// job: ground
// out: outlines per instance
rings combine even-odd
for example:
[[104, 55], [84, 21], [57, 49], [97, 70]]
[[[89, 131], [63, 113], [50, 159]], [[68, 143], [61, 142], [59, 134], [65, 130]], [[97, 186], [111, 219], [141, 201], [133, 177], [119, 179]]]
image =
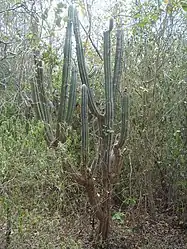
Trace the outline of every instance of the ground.
[[[47, 216], [33, 211], [31, 212], [25, 212], [21, 218], [15, 215], [12, 221], [12, 230], [10, 240], [11, 241], [8, 249], [25, 249], [30, 248], [40, 249], [44, 248], [53, 249], [80, 249], [93, 248], [93, 243], [90, 236], [91, 232], [90, 220], [87, 214], [70, 216], [63, 217], [57, 213]], [[148, 215], [142, 215], [138, 217], [131, 214], [124, 217], [126, 217], [124, 221], [113, 221], [113, 227], [111, 233], [110, 240], [106, 248], [111, 249], [187, 249], [187, 229], [179, 224], [174, 217], [163, 214], [156, 215], [155, 219], [151, 219]], [[5, 243], [6, 221], [1, 225], [0, 242], [0, 249], [5, 249]]]

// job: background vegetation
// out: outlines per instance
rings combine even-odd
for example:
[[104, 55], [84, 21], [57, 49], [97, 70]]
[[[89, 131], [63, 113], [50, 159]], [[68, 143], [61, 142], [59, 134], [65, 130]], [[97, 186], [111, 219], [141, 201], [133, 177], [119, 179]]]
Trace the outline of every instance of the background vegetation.
[[[113, 207], [112, 214], [113, 224], [111, 242], [111, 248], [155, 248], [186, 248], [185, 231], [187, 224], [187, 96], [186, 54], [187, 50], [186, 36], [187, 22], [185, 1], [135, 1], [130, 4], [125, 1], [112, 1], [106, 4], [95, 1], [74, 1], [79, 11], [82, 27], [81, 31], [89, 76], [93, 73], [92, 82], [96, 97], [102, 108], [103, 98], [103, 48], [103, 32], [106, 28], [110, 17], [114, 18], [115, 25], [112, 39], [113, 43], [112, 55], [115, 53], [115, 28], [121, 26], [125, 33], [122, 89], [127, 88], [130, 95], [130, 118], [128, 136], [124, 150], [122, 173], [112, 198]], [[67, 129], [67, 141], [54, 149], [48, 147], [44, 137], [44, 123], [36, 119], [33, 108], [32, 95], [32, 85], [36, 80], [33, 50], [39, 47], [42, 57], [45, 87], [53, 118], [55, 123], [59, 101], [65, 28], [67, 23], [67, 9], [71, 1], [19, 1], [9, 0], [0, 3], [0, 141], [0, 231], [1, 229], [0, 242], [2, 248], [88, 248], [92, 244], [88, 242], [94, 229], [94, 221], [90, 218], [92, 213], [83, 188], [73, 182], [71, 174], [67, 170], [67, 160], [78, 166], [80, 159], [80, 79], [78, 75], [77, 103], [73, 116], [73, 127]], [[95, 133], [90, 131], [93, 142]]]

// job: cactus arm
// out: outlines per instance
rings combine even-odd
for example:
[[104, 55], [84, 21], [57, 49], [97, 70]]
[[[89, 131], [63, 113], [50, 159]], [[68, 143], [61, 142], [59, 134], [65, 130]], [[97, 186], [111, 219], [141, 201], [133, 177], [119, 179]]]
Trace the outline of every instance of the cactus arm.
[[88, 89], [88, 103], [90, 111], [98, 118], [102, 118], [102, 116], [99, 111], [97, 107], [93, 98], [93, 97], [89, 83], [88, 76], [86, 69], [85, 58], [84, 56], [82, 42], [80, 36], [80, 30], [78, 17], [77, 12], [75, 9], [74, 22], [74, 32], [76, 43], [76, 50], [78, 63], [79, 71], [82, 83], [86, 85]]
[[59, 111], [58, 120], [59, 122], [64, 121], [65, 117], [66, 109], [67, 96], [68, 86], [68, 82], [70, 74], [71, 64], [72, 46], [72, 34], [73, 16], [73, 8], [71, 5], [68, 10], [68, 21], [66, 31], [66, 35], [64, 49], [64, 54], [63, 69], [62, 76], [61, 95], [61, 99]]
[[50, 113], [48, 108], [49, 104], [47, 99], [46, 94], [44, 87], [43, 76], [43, 69], [42, 62], [40, 58], [40, 51], [38, 50], [39, 44], [39, 36], [38, 25], [39, 21], [37, 17], [31, 24], [31, 28], [33, 33], [33, 38], [31, 44], [33, 48], [33, 52], [35, 69], [35, 77], [36, 81], [31, 83], [32, 95], [33, 100], [34, 104], [34, 109], [36, 116], [37, 119], [43, 121], [44, 123], [45, 134], [45, 138], [49, 146], [54, 140], [54, 137], [52, 129], [50, 124], [51, 118]]
[[48, 105], [46, 95], [44, 88], [43, 79], [43, 67], [41, 59], [39, 57], [39, 53], [38, 51], [38, 56], [35, 56], [36, 73], [36, 77], [38, 92], [40, 102], [41, 114], [41, 119], [46, 122], [49, 123], [49, 118]]
[[123, 57], [123, 48], [124, 38], [124, 34], [122, 30], [118, 30], [117, 33], [116, 51], [115, 56], [114, 74], [113, 75], [113, 82], [114, 100], [114, 105], [116, 102], [116, 98], [117, 90], [119, 90], [119, 86], [122, 73], [122, 68], [121, 68]]
[[122, 118], [122, 122], [120, 136], [118, 143], [116, 146], [118, 147], [116, 148], [119, 148], [123, 147], [124, 144], [127, 137], [128, 129], [128, 125], [129, 109], [129, 98], [127, 92], [125, 91], [122, 97], [122, 112], [121, 116]]
[[106, 107], [106, 111], [105, 116], [106, 134], [105, 138], [106, 142], [106, 149], [105, 162], [108, 166], [109, 168], [110, 160], [110, 155], [112, 146], [113, 134], [113, 126], [114, 116], [113, 97], [113, 86], [111, 78], [111, 51], [110, 30], [105, 32], [104, 33], [104, 64], [105, 84], [105, 89]]
[[110, 47], [110, 33], [111, 32], [108, 31], [104, 32], [104, 66], [105, 84], [105, 93], [106, 103], [112, 101], [113, 103], [113, 89], [111, 79], [111, 63], [110, 52], [111, 54]]
[[39, 58], [39, 51], [35, 50], [34, 52], [34, 56], [35, 72], [35, 77], [36, 81], [37, 82], [33, 83], [33, 94], [32, 92], [36, 105], [36, 109], [37, 118], [40, 120], [45, 121], [46, 119], [44, 107], [43, 94], [43, 89], [41, 86], [43, 83], [43, 74], [42, 63], [40, 59]]
[[38, 120], [42, 120], [42, 116], [40, 107], [40, 103], [38, 93], [39, 91], [38, 90], [37, 83], [33, 80], [31, 83], [32, 98], [33, 102], [34, 109], [37, 121]]
[[112, 31], [114, 26], [114, 22], [113, 18], [110, 18], [109, 25], [109, 32], [111, 32]]
[[73, 68], [71, 77], [70, 90], [69, 94], [68, 107], [66, 118], [66, 121], [69, 125], [71, 120], [73, 112], [73, 111], [75, 107], [76, 101], [76, 90], [77, 76], [77, 72], [76, 68]]
[[81, 109], [81, 116], [82, 128], [81, 132], [82, 138], [82, 154], [81, 152], [82, 158], [82, 162], [83, 170], [84, 172], [88, 163], [88, 89], [86, 85], [84, 83], [82, 86], [82, 92]]
[[[66, 114], [66, 106], [67, 100], [68, 82], [70, 74], [71, 65], [72, 45], [72, 31], [73, 19], [74, 11], [73, 6], [70, 6], [68, 10], [68, 21], [66, 31], [65, 41], [64, 50], [64, 55], [63, 68], [62, 77], [61, 92], [60, 99], [60, 103], [57, 120], [57, 125], [56, 136], [57, 140], [60, 139], [61, 135], [61, 122], [65, 120]], [[64, 140], [64, 136], [63, 135], [61, 140]]]
[[34, 54], [34, 60], [36, 68], [36, 85], [34, 82], [32, 87], [33, 93], [32, 92], [33, 98], [33, 100], [36, 101], [35, 109], [37, 117], [38, 118], [44, 122], [45, 136], [46, 140], [49, 145], [54, 141], [54, 137], [53, 132], [50, 125], [51, 121], [50, 113], [48, 108], [49, 104], [47, 100], [43, 82], [43, 71], [42, 62], [39, 57], [39, 51], [35, 51]]

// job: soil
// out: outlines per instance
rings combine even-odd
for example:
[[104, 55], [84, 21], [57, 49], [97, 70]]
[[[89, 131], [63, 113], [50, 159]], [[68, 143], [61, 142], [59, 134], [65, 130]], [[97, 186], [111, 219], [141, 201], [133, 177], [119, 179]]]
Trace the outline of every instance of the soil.
[[[181, 223], [177, 221], [176, 217], [171, 217], [164, 215], [158, 215], [154, 220], [148, 216], [141, 216], [136, 222], [129, 219], [123, 224], [114, 226], [113, 230], [111, 233], [110, 239], [105, 247], [101, 247], [99, 248], [114, 249], [187, 249], [187, 226], [181, 222]], [[87, 242], [83, 248], [94, 248], [94, 246], [89, 247]]]
[[[125, 214], [124, 220], [113, 220], [112, 229], [108, 243], [104, 246], [94, 245], [93, 241], [94, 241], [93, 237], [95, 233], [90, 237], [92, 233], [92, 226], [90, 225], [91, 221], [87, 212], [86, 214], [73, 217], [63, 217], [58, 214], [51, 216], [42, 217], [35, 214], [29, 220], [33, 222], [25, 223], [21, 237], [17, 229], [13, 228], [10, 242], [9, 249], [32, 249], [30, 248], [39, 249], [93, 249], [91, 248], [106, 249], [187, 249], [187, 225], [178, 221], [177, 217], [159, 214], [153, 219], [148, 215], [135, 216], [134, 214]], [[7, 248], [5, 242], [6, 224], [3, 224], [0, 228], [0, 249], [4, 249]]]

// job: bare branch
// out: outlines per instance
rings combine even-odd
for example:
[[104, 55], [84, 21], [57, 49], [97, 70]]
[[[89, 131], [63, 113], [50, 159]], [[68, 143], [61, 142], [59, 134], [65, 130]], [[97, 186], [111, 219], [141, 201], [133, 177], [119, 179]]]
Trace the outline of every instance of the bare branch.
[[7, 12], [16, 10], [25, 6], [23, 5], [25, 4], [21, 3], [22, 4], [18, 3], [14, 5], [10, 8], [2, 11], [0, 11], [0, 14]]
[[88, 35], [88, 33], [80, 21], [81, 26], [88, 37], [90, 41], [96, 52], [102, 61], [103, 61], [103, 58], [98, 49], [94, 43], [90, 35], [89, 33]]

